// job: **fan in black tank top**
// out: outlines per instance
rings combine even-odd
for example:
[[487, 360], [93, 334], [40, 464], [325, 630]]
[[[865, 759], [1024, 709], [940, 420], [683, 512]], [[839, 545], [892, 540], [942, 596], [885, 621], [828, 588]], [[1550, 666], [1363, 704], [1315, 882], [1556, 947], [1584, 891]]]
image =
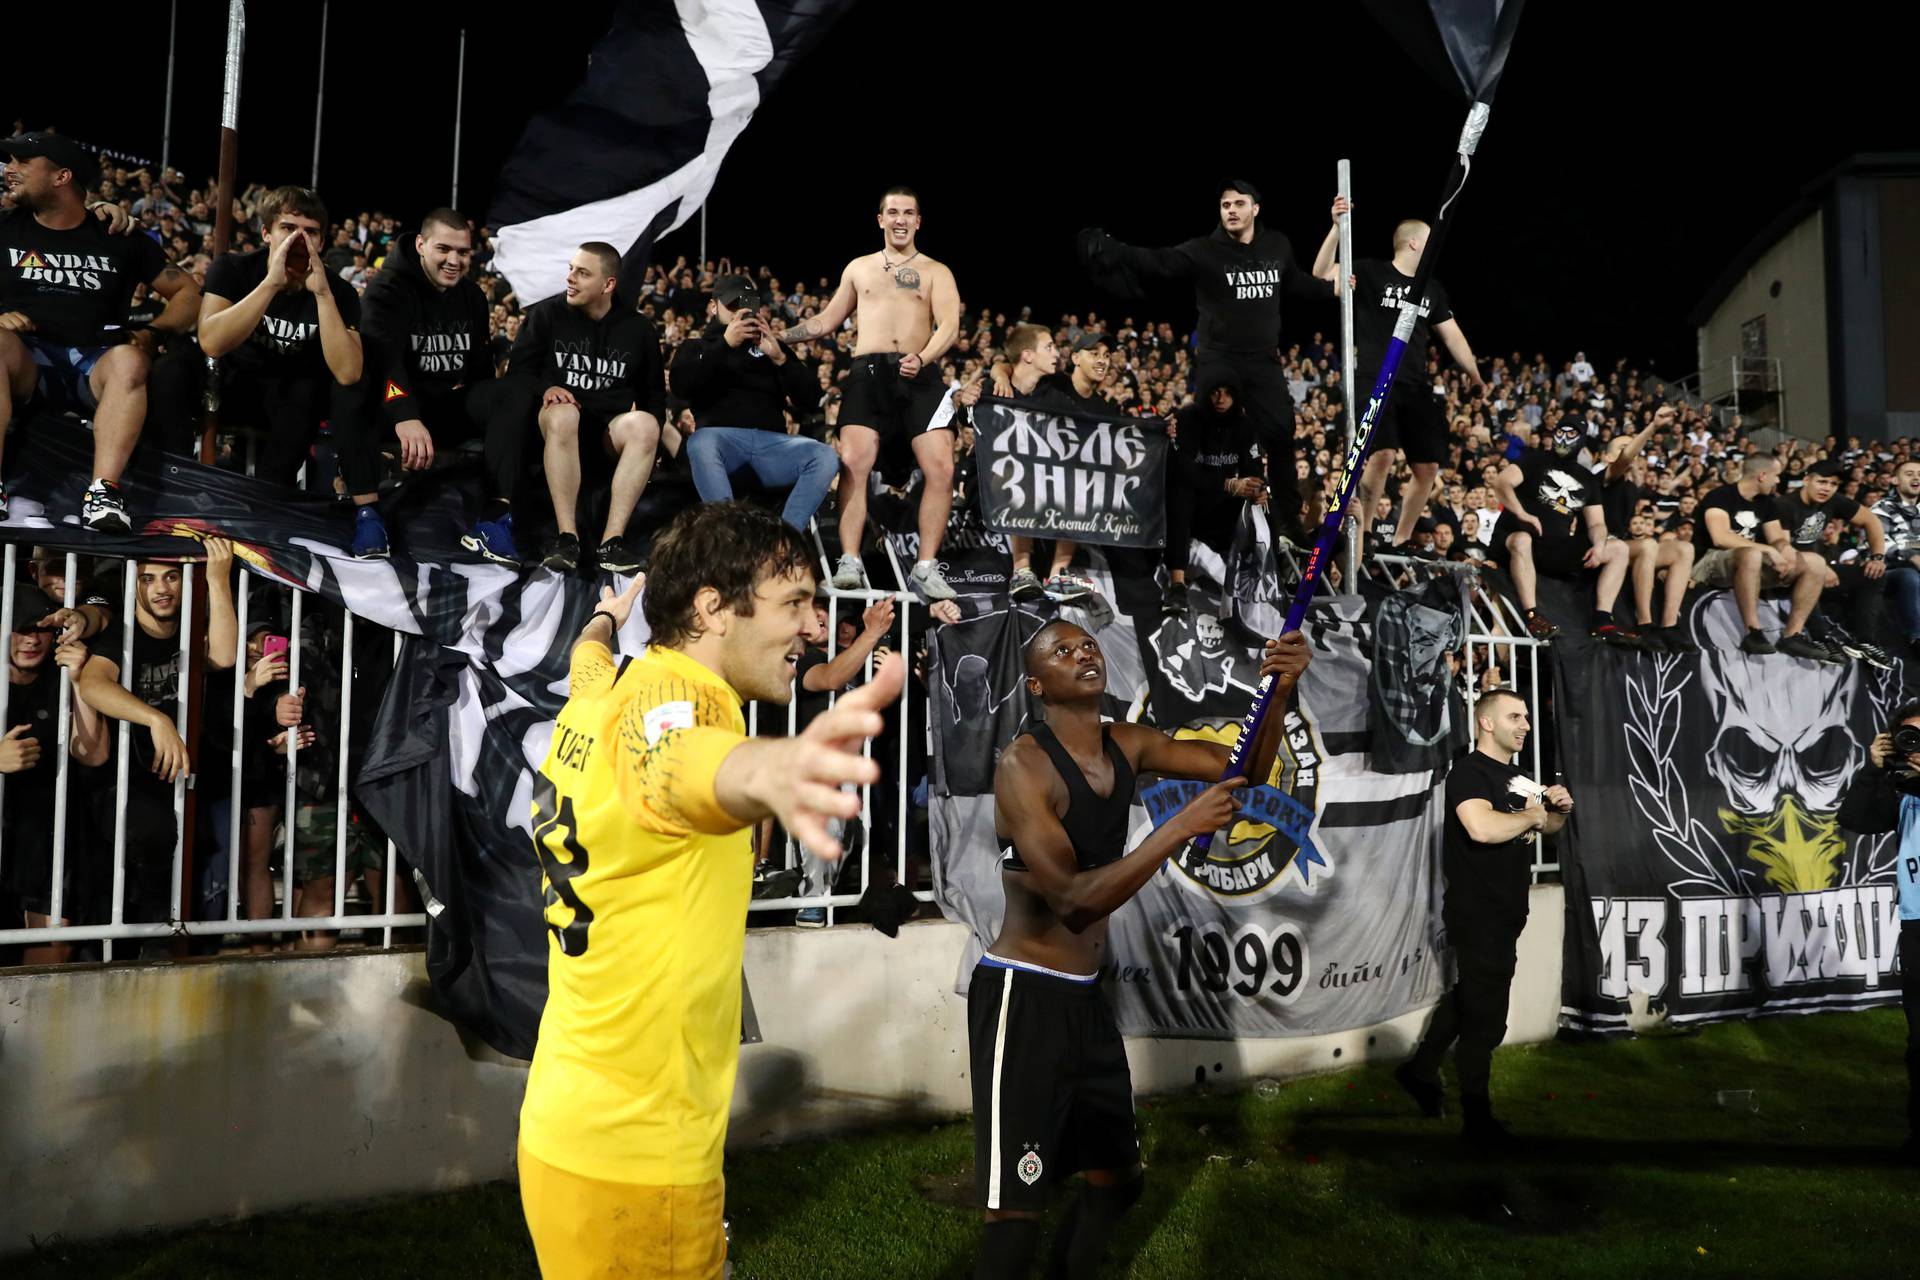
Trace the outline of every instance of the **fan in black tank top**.
[[[1048, 725], [1040, 724], [1028, 735], [1046, 752], [1067, 788], [1070, 803], [1061, 821], [1073, 845], [1079, 869], [1087, 870], [1115, 861], [1124, 854], [1135, 781], [1135, 774], [1125, 755], [1113, 740], [1110, 726], [1102, 729], [1103, 748], [1114, 769], [1112, 789], [1105, 798], [1094, 793], [1081, 769]], [[1005, 870], [1024, 872], [1028, 870], [1013, 842], [1006, 841], [1000, 863]]]

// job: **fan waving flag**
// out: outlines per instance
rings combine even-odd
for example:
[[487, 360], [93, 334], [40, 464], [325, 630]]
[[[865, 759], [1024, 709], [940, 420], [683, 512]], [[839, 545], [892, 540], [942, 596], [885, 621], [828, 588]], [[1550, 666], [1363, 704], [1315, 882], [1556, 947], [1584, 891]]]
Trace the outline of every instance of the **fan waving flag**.
[[787, 69], [812, 48], [853, 0], [632, 0], [624, 0], [590, 58], [586, 78], [564, 104], [533, 118], [502, 171], [487, 223], [497, 229], [496, 268], [509, 280], [523, 308], [562, 290], [569, 256], [584, 241], [606, 241], [622, 249], [627, 274], [638, 276], [657, 238], [682, 225], [703, 205], [727, 151]]

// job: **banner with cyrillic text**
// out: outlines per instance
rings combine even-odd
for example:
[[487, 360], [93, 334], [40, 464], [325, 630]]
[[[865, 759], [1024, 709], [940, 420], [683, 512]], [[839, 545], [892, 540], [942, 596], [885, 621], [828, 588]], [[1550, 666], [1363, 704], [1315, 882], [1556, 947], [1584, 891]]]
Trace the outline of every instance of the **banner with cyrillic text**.
[[1001, 533], [1112, 546], [1159, 547], [1165, 543], [1165, 487], [1168, 441], [1164, 424], [1153, 421], [1060, 411], [1026, 402], [987, 397], [974, 406], [975, 449], [986, 527]]

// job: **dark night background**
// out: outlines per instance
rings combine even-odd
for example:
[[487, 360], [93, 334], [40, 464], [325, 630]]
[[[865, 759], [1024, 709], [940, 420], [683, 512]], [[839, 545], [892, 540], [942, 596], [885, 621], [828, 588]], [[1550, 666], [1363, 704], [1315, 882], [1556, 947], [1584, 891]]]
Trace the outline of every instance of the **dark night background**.
[[[1360, 251], [1383, 254], [1393, 220], [1431, 215], [1465, 109], [1431, 82], [1358, 5], [1187, 5], [1157, 10], [981, 4], [916, 8], [867, 2], [856, 7], [762, 108], [726, 162], [710, 202], [709, 252], [769, 265], [785, 279], [829, 273], [874, 245], [873, 199], [887, 182], [916, 185], [927, 213], [921, 244], [953, 265], [968, 303], [1009, 310], [1030, 302], [1041, 317], [1101, 304], [1071, 262], [1071, 231], [1095, 222], [1134, 243], [1169, 243], [1210, 229], [1216, 178], [1244, 174], [1264, 189], [1263, 219], [1288, 233], [1305, 261], [1324, 232], [1337, 157], [1353, 158]], [[1636, 356], [1677, 377], [1696, 366], [1687, 313], [1723, 266], [1813, 178], [1850, 153], [1920, 145], [1897, 42], [1860, 11], [1532, 0], [1440, 272], [1477, 351]], [[539, 4], [537, 21], [494, 10], [341, 1], [331, 6], [320, 187], [336, 211], [382, 208], [407, 220], [450, 193], [457, 30], [468, 27], [461, 204], [483, 217], [493, 177], [530, 114], [565, 97], [612, 8], [608, 3]], [[39, 14], [34, 43], [72, 62], [10, 60], [5, 118], [52, 125], [102, 147], [160, 156], [169, 8], [153, 2], [97, 26], [80, 5]], [[240, 181], [306, 181], [311, 160], [320, 6], [252, 6], [241, 110]], [[226, 5], [200, 0], [180, 6], [171, 157], [196, 183], [215, 168]], [[1296, 336], [1338, 325], [1334, 310], [1295, 304], [1287, 325]], [[662, 245], [663, 253], [695, 252], [695, 222]], [[1175, 318], [1189, 309], [1175, 294], [1139, 312]]]

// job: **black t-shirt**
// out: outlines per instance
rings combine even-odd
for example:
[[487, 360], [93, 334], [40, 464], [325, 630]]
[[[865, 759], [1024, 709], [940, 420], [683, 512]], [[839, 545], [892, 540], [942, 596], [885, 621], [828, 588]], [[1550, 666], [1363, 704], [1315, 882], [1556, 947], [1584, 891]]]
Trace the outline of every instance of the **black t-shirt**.
[[1526, 447], [1517, 462], [1523, 478], [1517, 489], [1517, 495], [1527, 513], [1541, 521], [1541, 537], [1549, 539], [1585, 538], [1585, 508], [1599, 501], [1600, 494], [1592, 476], [1577, 462], [1543, 450]]
[[1740, 493], [1737, 484], [1726, 484], [1712, 491], [1696, 506], [1694, 540], [1697, 552], [1704, 554], [1714, 548], [1708, 528], [1707, 512], [1716, 509], [1726, 512], [1729, 518], [1731, 532], [1736, 536], [1754, 542], [1764, 542], [1763, 529], [1766, 523], [1780, 519], [1778, 507], [1771, 496], [1760, 494], [1748, 499]]
[[1103, 400], [1098, 394], [1082, 397], [1075, 390], [1071, 374], [1062, 372], [1042, 376], [1031, 395], [1025, 398], [1042, 403], [1056, 404], [1065, 409], [1078, 409], [1109, 414], [1114, 411], [1111, 403]]
[[1671, 523], [1680, 503], [1679, 494], [1656, 494], [1650, 496], [1656, 520], [1663, 528]]
[[[31, 726], [31, 737], [39, 743], [40, 757], [33, 768], [6, 775], [6, 805], [9, 819], [17, 813], [16, 804], [28, 803], [35, 811], [48, 807], [55, 784], [58, 764], [57, 725], [59, 670], [49, 650], [33, 682], [11, 684], [5, 728], [7, 732], [22, 725]], [[28, 802], [28, 792], [36, 798]]]
[[91, 213], [73, 230], [54, 230], [41, 225], [26, 208], [0, 211], [0, 312], [21, 311], [34, 322], [34, 334], [57, 343], [79, 347], [99, 347], [122, 342], [132, 293], [136, 285], [153, 282], [169, 264], [161, 248], [147, 235], [111, 235]]
[[[137, 623], [134, 628], [134, 660], [132, 693], [148, 705], [161, 711], [170, 719], [177, 719], [180, 666], [180, 641], [178, 635], [158, 639], [150, 635]], [[151, 739], [148, 733], [137, 730], [130, 735], [136, 774], [148, 768], [154, 762]], [[149, 772], [145, 780], [153, 780]]]
[[1828, 520], [1852, 521], [1861, 504], [1836, 490], [1826, 503], [1816, 506], [1796, 498], [1774, 498], [1775, 511], [1795, 549], [1818, 550]]
[[1630, 538], [1630, 522], [1642, 493], [1641, 488], [1624, 475], [1612, 480], [1605, 480], [1603, 471], [1595, 473], [1593, 478], [1600, 488], [1602, 505], [1609, 535], [1625, 540]]
[[826, 664], [830, 660], [826, 650], [810, 646], [798, 661], [796, 672], [796, 693], [797, 709], [796, 732], [804, 730], [814, 718], [828, 709], [829, 701], [834, 694], [852, 691], [857, 682], [850, 682], [839, 690], [816, 691], [806, 688], [805, 677], [810, 670]]
[[[1355, 289], [1354, 324], [1359, 376], [1364, 379], [1375, 375], [1399, 317], [1399, 305], [1409, 294], [1415, 279], [1400, 272], [1391, 261], [1365, 259], [1355, 262], [1354, 273], [1358, 282]], [[1431, 326], [1453, 318], [1445, 291], [1437, 280], [1429, 279], [1422, 301], [1421, 318], [1416, 323], [1402, 360], [1401, 368], [1418, 378], [1424, 371], [1429, 357]]]
[[1447, 779], [1444, 833], [1444, 866], [1447, 880], [1444, 910], [1450, 931], [1459, 931], [1462, 922], [1490, 920], [1518, 924], [1527, 914], [1533, 848], [1527, 835], [1495, 845], [1472, 841], [1457, 814], [1458, 806], [1471, 799], [1486, 800], [1497, 813], [1518, 813], [1533, 800], [1533, 784], [1517, 766], [1494, 759], [1475, 748], [1456, 761]]
[[[316, 298], [305, 287], [277, 293], [248, 339], [222, 360], [231, 367], [271, 379], [332, 378], [322, 351]], [[250, 294], [265, 278], [271, 251], [263, 249], [252, 253], [222, 255], [207, 268], [205, 292], [236, 303]], [[328, 288], [347, 328], [358, 329], [360, 300], [355, 290], [337, 275], [327, 273]]]

